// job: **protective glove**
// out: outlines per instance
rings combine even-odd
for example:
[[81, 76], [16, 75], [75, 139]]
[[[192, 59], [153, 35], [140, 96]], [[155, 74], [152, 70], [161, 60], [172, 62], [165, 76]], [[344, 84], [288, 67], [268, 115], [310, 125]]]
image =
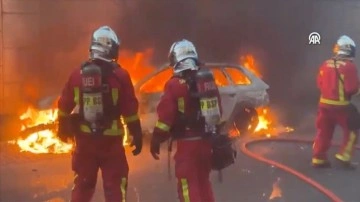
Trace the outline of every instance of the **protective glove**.
[[142, 149], [143, 142], [142, 137], [142, 135], [136, 135], [138, 136], [134, 136], [132, 142], [130, 146], [133, 147], [131, 146], [135, 146], [135, 148], [132, 152], [134, 156], [136, 156], [141, 153]]
[[58, 125], [57, 136], [62, 142], [69, 143], [69, 140], [72, 139], [73, 135], [72, 132], [73, 132], [70, 124], [71, 120], [69, 117], [58, 116]]
[[158, 138], [154, 137], [154, 134], [151, 140], [150, 150], [151, 154], [155, 160], [159, 160], [160, 148], [160, 141], [158, 141]]
[[150, 148], [150, 152], [153, 157], [155, 160], [159, 160], [160, 148], [161, 143], [167, 140], [170, 136], [171, 135], [167, 132], [162, 131], [156, 128], [155, 128], [152, 136]]
[[133, 139], [130, 145], [130, 146], [134, 146], [135, 148], [132, 152], [134, 156], [136, 156], [140, 154], [142, 150], [143, 141], [143, 137], [141, 125], [139, 120], [137, 121], [135, 121], [128, 124], [127, 126], [130, 132], [130, 133], [133, 137]]

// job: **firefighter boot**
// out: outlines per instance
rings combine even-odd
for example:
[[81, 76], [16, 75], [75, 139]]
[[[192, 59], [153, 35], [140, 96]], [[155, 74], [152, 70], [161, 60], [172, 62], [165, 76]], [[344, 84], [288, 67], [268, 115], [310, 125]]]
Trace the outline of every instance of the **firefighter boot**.
[[344, 155], [337, 153], [335, 156], [336, 161], [337, 161], [340, 166], [346, 169], [353, 170], [355, 170], [357, 168], [355, 164], [354, 164], [349, 160], [345, 160], [345, 159]]
[[326, 160], [319, 159], [315, 158], [313, 158], [312, 161], [312, 167], [315, 168], [331, 168], [331, 164], [330, 161]]

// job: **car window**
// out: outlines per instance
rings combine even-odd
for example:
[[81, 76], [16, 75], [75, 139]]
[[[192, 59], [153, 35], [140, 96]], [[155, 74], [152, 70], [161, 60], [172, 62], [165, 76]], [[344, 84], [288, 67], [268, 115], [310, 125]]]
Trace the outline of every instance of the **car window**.
[[220, 69], [216, 68], [212, 68], [211, 70], [213, 74], [215, 79], [216, 85], [221, 86], [225, 86], [230, 85], [229, 81], [228, 80], [224, 74]]
[[231, 79], [234, 83], [234, 84], [239, 85], [247, 85], [251, 84], [251, 82], [250, 80], [243, 72], [236, 68], [225, 68], [225, 70], [229, 75]]
[[169, 68], [156, 75], [144, 83], [140, 88], [140, 92], [143, 93], [155, 93], [162, 92], [164, 89], [165, 84], [173, 75], [173, 69], [171, 68]]

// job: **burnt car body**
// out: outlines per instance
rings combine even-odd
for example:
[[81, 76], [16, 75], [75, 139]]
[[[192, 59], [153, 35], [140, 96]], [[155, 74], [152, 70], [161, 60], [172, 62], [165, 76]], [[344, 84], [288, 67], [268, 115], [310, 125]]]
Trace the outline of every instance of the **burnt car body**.
[[[202, 68], [209, 68], [213, 74], [219, 89], [222, 100], [222, 104], [223, 114], [222, 119], [225, 123], [222, 128], [222, 132], [227, 132], [232, 126], [236, 126], [240, 132], [252, 132], [258, 124], [258, 116], [256, 110], [256, 108], [265, 106], [269, 104], [268, 85], [248, 69], [240, 65], [235, 64], [217, 63], [206, 63]], [[162, 91], [167, 80], [169, 80], [172, 75], [172, 71], [171, 67], [165, 65], [144, 78], [135, 84], [135, 89], [140, 105], [141, 122], [144, 132], [151, 133], [157, 120], [156, 109], [158, 103], [163, 92]]]

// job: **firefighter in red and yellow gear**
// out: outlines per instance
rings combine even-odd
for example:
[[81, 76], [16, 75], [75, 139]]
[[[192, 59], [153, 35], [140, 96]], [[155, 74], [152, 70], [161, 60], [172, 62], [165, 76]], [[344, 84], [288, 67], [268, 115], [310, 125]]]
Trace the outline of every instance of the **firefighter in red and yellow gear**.
[[[159, 159], [160, 148], [160, 144], [170, 138], [177, 141], [177, 150], [174, 157], [175, 163], [175, 172], [178, 182], [178, 197], [181, 202], [214, 202], [212, 187], [209, 177], [212, 167], [212, 146], [210, 140], [206, 138], [205, 119], [200, 119], [200, 109], [207, 108], [200, 105], [199, 100], [192, 97], [191, 93], [194, 86], [192, 82], [195, 75], [199, 72], [198, 56], [195, 47], [192, 42], [184, 39], [176, 42], [171, 46], [169, 56], [170, 64], [174, 69], [174, 76], [165, 84], [164, 91], [157, 108], [158, 120], [154, 129], [150, 151], [155, 159]], [[216, 88], [216, 94], [215, 99], [218, 105], [214, 109], [213, 115], [217, 117], [221, 117], [220, 99], [219, 92], [214, 81], [213, 84]]]
[[342, 165], [349, 166], [351, 158], [358, 136], [358, 131], [356, 127], [351, 127], [349, 120], [353, 117], [349, 116], [354, 113], [355, 109], [350, 106], [354, 106], [350, 102], [352, 96], [359, 93], [359, 80], [356, 66], [353, 61], [355, 54], [355, 42], [349, 37], [344, 35], [339, 38], [334, 48], [335, 55], [332, 59], [327, 60], [321, 65], [317, 79], [317, 85], [321, 94], [316, 122], [317, 132], [313, 147], [313, 152], [312, 165], [315, 167], [330, 167], [331, 165], [327, 157], [327, 152], [330, 147], [335, 127], [337, 124], [343, 129], [343, 142], [340, 149], [335, 157]]
[[[96, 186], [98, 169], [102, 169], [103, 187], [106, 202], [122, 202], [126, 201], [126, 197], [128, 174], [129, 169], [123, 144], [123, 139], [125, 132], [124, 127], [121, 121], [121, 116], [127, 125], [130, 133], [133, 137], [132, 145], [134, 146], [133, 155], [138, 155], [142, 149], [142, 132], [138, 115], [138, 102], [135, 96], [134, 88], [128, 72], [117, 64], [118, 52], [120, 42], [115, 32], [109, 26], [102, 26], [93, 32], [90, 48], [90, 58], [81, 67], [74, 70], [70, 76], [63, 90], [60, 98], [58, 102], [59, 114], [59, 125], [58, 134], [59, 138], [66, 142], [69, 137], [73, 137], [75, 141], [75, 148], [72, 155], [72, 168], [75, 173], [74, 186], [72, 190], [71, 199], [72, 202], [86, 202], [91, 201]], [[70, 113], [77, 107], [77, 113]]]

